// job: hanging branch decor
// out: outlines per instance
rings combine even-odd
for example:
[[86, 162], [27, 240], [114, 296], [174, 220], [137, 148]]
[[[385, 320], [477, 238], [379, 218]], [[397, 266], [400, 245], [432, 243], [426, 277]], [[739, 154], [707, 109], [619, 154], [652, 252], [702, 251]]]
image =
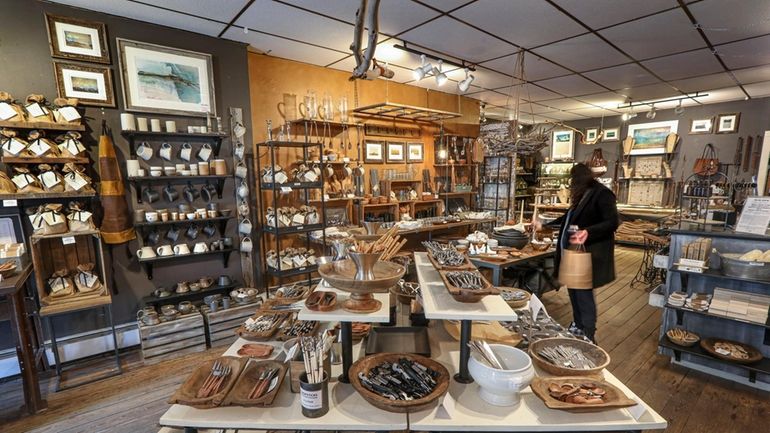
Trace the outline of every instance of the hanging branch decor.
[[[361, 0], [361, 5], [356, 13], [356, 22], [354, 30], [354, 38], [350, 48], [356, 61], [356, 66], [350, 79], [365, 79], [374, 55], [377, 43], [379, 26], [378, 19], [378, 11], [380, 0], [372, 0], [372, 4], [368, 6], [368, 0]], [[362, 56], [362, 40], [365, 27], [368, 29], [368, 44]]]

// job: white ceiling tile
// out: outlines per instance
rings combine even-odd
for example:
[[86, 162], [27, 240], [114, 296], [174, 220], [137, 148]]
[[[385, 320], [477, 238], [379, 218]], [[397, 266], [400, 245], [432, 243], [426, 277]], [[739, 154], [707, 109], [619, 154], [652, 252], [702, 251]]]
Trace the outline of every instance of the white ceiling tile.
[[737, 70], [733, 70], [733, 73], [736, 77], [742, 84], [760, 82], [770, 80], [770, 65], [761, 66]]
[[698, 98], [698, 101], [708, 104], [722, 102], [732, 101], [739, 100], [743, 100], [746, 96], [740, 88], [736, 86], [722, 89], [711, 90], [707, 93], [710, 95], [703, 98]]
[[327, 18], [289, 6], [268, 0], [256, 0], [239, 18], [235, 23], [240, 26], [247, 26], [248, 28], [295, 40], [315, 44], [330, 49], [337, 50], [343, 53], [349, 53], [353, 35], [353, 26], [342, 22]]
[[60, 0], [56, 2], [78, 7], [156, 24], [216, 37], [224, 28], [223, 24], [205, 19], [198, 18], [148, 5], [125, 0], [102, 1], [84, 0]]
[[664, 98], [667, 97], [680, 96], [681, 94], [666, 84], [654, 84], [626, 89], [619, 90], [618, 93], [625, 95], [634, 100], [641, 101]]
[[584, 0], [556, 0], [556, 3], [587, 25], [595, 29], [615, 24], [677, 6], [677, 2], [673, 0], [592, 0], [588, 3]]
[[608, 109], [617, 109], [617, 105], [621, 105], [625, 102], [626, 98], [614, 92], [604, 92], [600, 93], [578, 97], [577, 99], [591, 105], [601, 107]]
[[766, 82], [755, 83], [744, 86], [745, 89], [753, 98], [770, 96], [770, 81], [764, 81]]
[[716, 89], [735, 85], [734, 81], [729, 74], [723, 72], [692, 78], [669, 82], [684, 92], [688, 92], [707, 91], [711, 89]]
[[586, 32], [584, 28], [555, 8], [546, 2], [525, 0], [511, 1], [487, 0], [479, 0], [450, 14], [456, 17], [508, 41], [523, 47], [529, 48]]
[[595, 93], [606, 90], [605, 89], [594, 83], [576, 74], [567, 76], [549, 79], [550, 80], [539, 81], [537, 84], [553, 91], [558, 92], [566, 96], [574, 96]]
[[762, 37], [747, 40], [718, 46], [716, 48], [718, 54], [729, 68], [741, 68], [766, 64], [770, 63], [770, 35]]
[[[526, 80], [533, 81], [571, 74], [570, 71], [540, 57], [530, 53], [526, 53], [524, 60], [524, 77]], [[501, 58], [482, 63], [482, 66], [501, 72], [512, 75], [515, 73], [518, 54], [513, 54]]]
[[541, 114], [559, 111], [559, 109], [544, 105], [544, 103], [538, 103], [522, 102], [520, 105], [520, 110], [526, 112], [536, 114]]
[[585, 76], [594, 80], [612, 89], [626, 88], [659, 82], [659, 80], [650, 74], [641, 67], [635, 64], [628, 64], [584, 73]]
[[[240, 11], [248, 2], [248, 0], [218, 0], [216, 6], [213, 8], [210, 0], [155, 0], [151, 3], [156, 6], [187, 13], [204, 18], [208, 18], [220, 21], [228, 24]], [[98, 2], [101, 3], [113, 3], [111, 2]], [[137, 4], [135, 1], [131, 3]]]
[[642, 62], [641, 63], [667, 81], [681, 79], [693, 76], [719, 72], [723, 70], [721, 65], [709, 49], [702, 49], [681, 54], [676, 54]]
[[516, 48], [488, 35], [474, 29], [451, 18], [445, 16], [403, 34], [400, 38], [411, 43], [424, 47], [428, 47], [441, 53], [471, 62], [478, 62], [512, 53]]
[[[440, 13], [410, 0], [388, 0], [380, 3], [379, 12], [379, 31], [386, 34], [394, 35], [439, 15]], [[351, 23], [355, 23], [356, 12], [361, 3], [360, 0], [341, 0], [329, 1], [307, 0], [283, 0], [288, 3]]]
[[475, 72], [470, 73], [475, 76], [474, 84], [487, 89], [494, 89], [502, 87], [510, 86], [521, 83], [521, 80], [479, 67]]
[[582, 120], [590, 118], [592, 116], [584, 115], [567, 111], [561, 111], [557, 112], [545, 114], [542, 116], [548, 117], [552, 117], [552, 118], [564, 121], [578, 120]]
[[475, 0], [419, 0], [423, 3], [431, 6], [435, 8], [446, 12], [452, 10], [469, 3], [473, 2]]
[[251, 30], [248, 34], [244, 34], [240, 29], [230, 28], [223, 36], [223, 38], [244, 42], [249, 44], [256, 49], [271, 56], [283, 58], [316, 65], [324, 66], [337, 60], [342, 56], [339, 52], [334, 51], [259, 33]]
[[535, 49], [534, 52], [558, 64], [572, 69], [579, 72], [609, 66], [621, 64], [631, 61], [629, 58], [618, 51], [593, 34], [587, 34], [585, 35], [573, 38]]
[[678, 8], [673, 10], [599, 31], [600, 34], [630, 55], [638, 59], [642, 59], [660, 56], [697, 48], [705, 47], [706, 45], [682, 9]]
[[570, 110], [582, 108], [586, 108], [587, 104], [583, 102], [574, 99], [568, 98], [563, 98], [560, 99], [541, 101], [537, 104], [556, 110]]
[[[591, 117], [603, 117], [601, 116], [609, 117], [618, 115], [621, 112], [617, 110], [610, 110], [599, 108], [581, 108], [579, 109], [571, 110], [572, 112]], [[606, 123], [605, 123], [603, 128], [610, 128], [614, 126], [612, 126]], [[595, 125], [599, 127], [599, 124]]]
[[770, 33], [770, 4], [765, 0], [707, 0], [687, 6], [690, 10], [712, 43], [717, 44], [760, 35]]
[[511, 86], [506, 88], [496, 89], [497, 92], [514, 95], [516, 91], [518, 91], [521, 99], [535, 101], [559, 98], [563, 96], [556, 93], [533, 84], [529, 84], [521, 86]]
[[487, 90], [487, 91], [478, 92], [470, 95], [469, 96], [480, 101], [498, 106], [506, 107], [513, 102], [509, 96], [496, 92]]

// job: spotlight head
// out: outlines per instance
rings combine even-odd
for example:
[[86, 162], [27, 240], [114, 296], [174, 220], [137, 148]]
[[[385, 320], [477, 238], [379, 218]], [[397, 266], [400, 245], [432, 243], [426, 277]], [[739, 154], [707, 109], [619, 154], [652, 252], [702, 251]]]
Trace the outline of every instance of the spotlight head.
[[439, 59], [438, 65], [439, 66], [433, 69], [433, 74], [435, 75], [436, 83], [438, 86], [442, 86], [448, 81], [448, 77], [442, 71], [442, 66], [443, 62]]
[[626, 121], [630, 119], [629, 113], [623, 113], [621, 117], [622, 121]]
[[469, 69], [466, 68], [465, 71], [466, 75], [465, 79], [464, 79], [458, 83], [458, 88], [462, 93], [467, 92], [472, 82], [474, 81], [475, 77], [471, 74], [469, 73]]
[[647, 114], [646, 113], [646, 118], [651, 120], [655, 118], [657, 114], [655, 106], [654, 107], [654, 103], [651, 107], [651, 108]]
[[418, 81], [426, 77], [433, 69], [432, 65], [430, 63], [426, 63], [426, 57], [423, 53], [421, 56], [421, 65], [413, 70], [413, 78]]

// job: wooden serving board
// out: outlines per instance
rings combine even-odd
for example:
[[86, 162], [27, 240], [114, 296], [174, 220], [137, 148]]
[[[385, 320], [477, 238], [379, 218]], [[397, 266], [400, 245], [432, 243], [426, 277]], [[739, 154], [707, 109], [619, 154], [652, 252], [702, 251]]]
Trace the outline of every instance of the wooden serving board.
[[288, 311], [260, 310], [253, 316], [255, 319], [263, 315], [270, 314], [277, 314], [283, 317], [269, 330], [261, 332], [251, 332], [246, 329], [245, 324], [243, 324], [235, 331], [240, 337], [250, 341], [260, 341], [268, 339], [273, 336], [282, 324], [289, 316], [292, 313]]
[[484, 296], [493, 295], [498, 295], [499, 291], [497, 288], [493, 287], [491, 283], [483, 277], [481, 273], [476, 270], [475, 271], [480, 277], [484, 286], [484, 287], [478, 290], [472, 290], [459, 288], [452, 285], [446, 275], [447, 273], [455, 271], [446, 271], [438, 270], [439, 273], [449, 292], [457, 302], [470, 303], [479, 302]]
[[[224, 399], [237, 380], [245, 363], [248, 361], [248, 358], [228, 357], [222, 357], [209, 360], [199, 365], [168, 401], [171, 404], [180, 404], [200, 408], [209, 408], [218, 406]], [[231, 373], [221, 385], [218, 392], [210, 397], [202, 398], [195, 396], [211, 372], [213, 364], [218, 360], [232, 369]]]
[[[551, 409], [562, 410], [575, 413], [583, 413], [598, 412], [633, 406], [637, 404], [637, 402], [629, 398], [619, 389], [608, 382], [592, 378], [582, 377], [535, 377], [531, 384], [531, 388], [534, 394], [543, 401], [546, 406]], [[548, 389], [550, 383], [556, 383], [560, 385], [566, 383], [577, 385], [586, 382], [590, 382], [598, 385], [605, 390], [605, 402], [600, 404], [590, 404], [592, 405], [570, 403], [564, 402], [551, 396]]]
[[427, 255], [433, 265], [435, 269], [440, 270], [438, 271], [445, 270], [451, 271], [466, 270], [474, 270], [477, 268], [470, 261], [467, 255], [464, 255], [464, 262], [462, 265], [454, 267], [450, 266], [445, 266], [438, 263], [433, 256], [429, 251]]
[[[741, 364], [748, 364], [760, 361], [763, 357], [762, 353], [752, 346], [742, 343], [725, 339], [705, 338], [700, 341], [700, 346], [711, 355], [720, 359]], [[716, 342], [723, 342], [732, 344], [741, 347], [748, 352], [749, 358], [747, 359], [742, 359], [719, 353], [713, 348]]]
[[[277, 394], [281, 387], [287, 372], [287, 368], [286, 363], [274, 361], [249, 362], [230, 391], [221, 403], [221, 406], [265, 407], [271, 406]], [[249, 399], [248, 395], [254, 387], [262, 371], [269, 368], [277, 368], [280, 369], [273, 380], [278, 382], [261, 397], [256, 399]]]

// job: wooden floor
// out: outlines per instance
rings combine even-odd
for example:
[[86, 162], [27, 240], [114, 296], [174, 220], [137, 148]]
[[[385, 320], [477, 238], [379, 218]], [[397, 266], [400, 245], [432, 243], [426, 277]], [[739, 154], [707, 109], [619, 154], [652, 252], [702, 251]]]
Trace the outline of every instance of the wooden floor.
[[[629, 283], [639, 267], [641, 254], [637, 249], [619, 248], [616, 253], [617, 281], [597, 291], [599, 318], [597, 338], [600, 345], [610, 352], [612, 358], [611, 371], [670, 422], [666, 433], [687, 432], [742, 433], [767, 432], [770, 419], [770, 394], [670, 364], [668, 358], [656, 354], [661, 311], [647, 305], [647, 292], [629, 287]], [[166, 399], [199, 361], [219, 355], [224, 350], [220, 348], [151, 366], [142, 366], [136, 350], [124, 356], [125, 370], [123, 375], [77, 388], [55, 393], [53, 380], [43, 380], [43, 386], [49, 405], [48, 411], [36, 416], [18, 418], [18, 407], [22, 402], [19, 379], [0, 384], [0, 432], [115, 432], [138, 433], [158, 431], [158, 419], [167, 408]], [[567, 293], [553, 292], [544, 295], [544, 301], [550, 313], [563, 324], [570, 323], [571, 313]]]

